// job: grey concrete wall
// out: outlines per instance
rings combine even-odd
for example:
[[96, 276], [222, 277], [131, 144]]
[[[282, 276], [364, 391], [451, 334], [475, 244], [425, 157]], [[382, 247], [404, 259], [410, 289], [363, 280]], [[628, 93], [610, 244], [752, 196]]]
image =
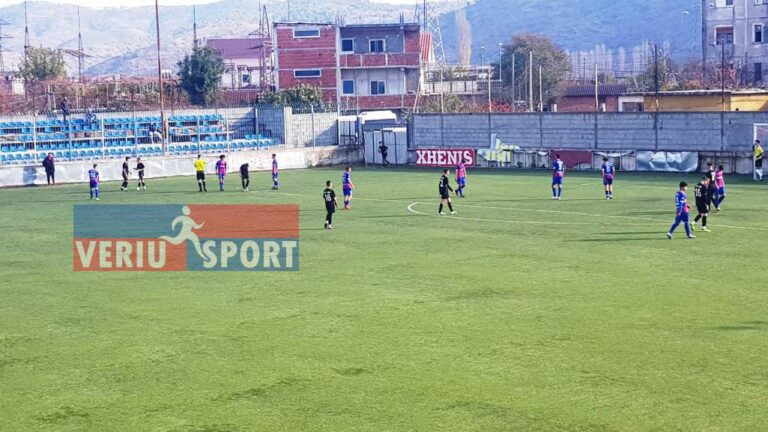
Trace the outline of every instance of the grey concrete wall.
[[324, 146], [338, 145], [338, 115], [335, 113], [311, 113], [307, 114], [291, 114], [291, 121], [292, 129], [290, 133], [291, 141], [287, 141], [288, 146], [299, 148], [303, 147]]
[[414, 114], [411, 125], [412, 148], [425, 147], [466, 147], [489, 148], [491, 134], [496, 134], [504, 144], [539, 149], [634, 150], [745, 152], [751, 151], [755, 123], [768, 123], [768, 112], [752, 112], [698, 113], [575, 113], [493, 114]]

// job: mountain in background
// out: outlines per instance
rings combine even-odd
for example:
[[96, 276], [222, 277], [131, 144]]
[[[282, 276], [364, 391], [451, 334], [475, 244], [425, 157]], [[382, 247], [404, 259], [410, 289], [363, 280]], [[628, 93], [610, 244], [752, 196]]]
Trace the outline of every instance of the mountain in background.
[[[439, 1], [446, 57], [451, 61], [457, 58], [456, 22], [454, 11], [466, 5], [466, 15], [472, 27], [473, 59], [479, 61], [481, 45], [487, 47], [486, 58], [493, 59], [499, 43], [508, 41], [513, 34], [527, 32], [545, 34], [570, 51], [588, 50], [600, 43], [612, 48], [637, 46], [644, 41], [667, 41], [676, 57], [691, 57], [697, 53], [700, 46], [698, 28], [698, 0], [592, 0], [584, 1], [562, 0], [476, 0], [473, 4], [461, 0]], [[150, 75], [156, 72], [154, 7], [149, 7], [80, 9], [85, 52], [93, 57], [86, 59], [86, 73], [91, 76], [114, 75]], [[407, 21], [414, 20], [416, 6], [381, 3], [370, 0], [291, 0], [292, 20], [334, 22], [340, 16], [348, 23], [376, 23], [397, 21], [402, 13]], [[77, 45], [77, 10], [76, 6], [31, 1], [28, 6], [31, 45], [75, 49]], [[219, 37], [243, 37], [258, 27], [258, 9], [256, 0], [225, 0], [221, 2], [197, 6], [198, 33], [200, 38]], [[192, 6], [177, 7], [160, 7], [164, 66], [172, 68], [192, 47]], [[24, 37], [24, 5], [20, 4], [0, 8], [0, 17], [11, 24], [2, 31], [14, 38], [5, 40], [5, 47], [12, 52], [4, 54], [5, 69], [16, 69], [21, 59]], [[287, 2], [279, 0], [264, 0], [273, 21], [287, 20]], [[69, 57], [68, 62], [70, 75], [76, 74], [76, 59]]]
[[[668, 46], [669, 54], [678, 59], [687, 59], [699, 55], [701, 48], [701, 0], [479, 0], [466, 6], [466, 16], [472, 28], [473, 48], [472, 58], [479, 63], [481, 47], [486, 47], [485, 55], [486, 61], [495, 61], [498, 56], [499, 42], [508, 42], [515, 33], [533, 33], [546, 35], [566, 50], [573, 52], [594, 50], [597, 45], [604, 45], [596, 51], [624, 49], [628, 51], [646, 41]], [[455, 13], [449, 13], [440, 18], [446, 56], [450, 59], [457, 58], [458, 43]]]

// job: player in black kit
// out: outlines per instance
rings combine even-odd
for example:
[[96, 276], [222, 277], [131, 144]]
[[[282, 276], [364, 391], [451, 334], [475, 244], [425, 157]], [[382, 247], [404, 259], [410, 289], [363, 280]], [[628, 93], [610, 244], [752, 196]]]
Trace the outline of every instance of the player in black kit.
[[450, 197], [450, 192], [454, 191], [450, 185], [448, 176], [449, 174], [449, 170], [445, 169], [440, 179], [439, 186], [439, 192], [441, 201], [439, 207], [438, 215], [446, 215], [443, 211], [444, 206], [446, 202], [452, 215], [456, 214], [452, 206], [452, 203]]
[[122, 176], [123, 180], [121, 188], [122, 191], [127, 191], [128, 189], [128, 179], [130, 175], [130, 170], [129, 163], [130, 157], [126, 157], [124, 162], [122, 165]]
[[333, 229], [332, 220], [334, 214], [338, 205], [335, 192], [332, 188], [332, 183], [330, 180], [326, 182], [326, 187], [323, 193], [323, 197], [325, 204], [327, 213], [324, 227], [327, 229]]
[[146, 186], [144, 178], [145, 174], [145, 166], [142, 161], [140, 157], [137, 160], [137, 164], [135, 168], [137, 172], [138, 176], [138, 184], [137, 191], [146, 190]]
[[710, 180], [707, 174], [695, 187], [694, 193], [695, 197], [695, 201], [698, 214], [691, 224], [691, 229], [695, 231], [695, 225], [702, 219], [702, 231], [707, 232], [711, 232], [707, 227], [707, 219], [708, 217], [710, 200], [709, 191]]

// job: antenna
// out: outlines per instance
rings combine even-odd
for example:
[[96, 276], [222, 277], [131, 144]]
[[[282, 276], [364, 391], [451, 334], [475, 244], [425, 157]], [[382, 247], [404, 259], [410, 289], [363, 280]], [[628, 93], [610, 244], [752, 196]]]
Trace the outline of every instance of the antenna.
[[28, 23], [27, 0], [24, 3], [24, 11], [25, 27], [24, 34], [25, 32], [24, 47], [24, 61], [26, 65], [30, 46], [31, 48]]
[[78, 26], [78, 46], [76, 50], [68, 49], [61, 50], [65, 53], [78, 59], [78, 81], [83, 83], [83, 78], [85, 58], [92, 57], [89, 55], [85, 54], [83, 44], [81, 29], [80, 9], [78, 6], [77, 10]]
[[4, 20], [0, 19], [0, 72], [5, 72], [5, 66], [4, 62], [3, 53], [9, 52], [5, 47], [3, 41], [14, 37], [7, 35], [2, 32], [2, 27], [10, 24]]
[[258, 70], [259, 76], [259, 87], [262, 92], [269, 92], [273, 90], [274, 86], [274, 79], [273, 74], [274, 70], [273, 59], [273, 54], [274, 50], [270, 20], [266, 5], [262, 6], [259, 0], [259, 28], [248, 35], [253, 36], [255, 44], [249, 49], [258, 50], [259, 62]]
[[196, 7], [197, 6], [193, 5], [193, 45], [196, 49], [199, 45], [199, 42], [197, 30], [196, 11]]
[[439, 15], [435, 6], [436, 0], [423, 0], [421, 8], [417, 8], [416, 19], [421, 24], [423, 32], [431, 35], [433, 52], [434, 52], [434, 66], [440, 68], [444, 68], [446, 64], [444, 48], [441, 27], [439, 20]]

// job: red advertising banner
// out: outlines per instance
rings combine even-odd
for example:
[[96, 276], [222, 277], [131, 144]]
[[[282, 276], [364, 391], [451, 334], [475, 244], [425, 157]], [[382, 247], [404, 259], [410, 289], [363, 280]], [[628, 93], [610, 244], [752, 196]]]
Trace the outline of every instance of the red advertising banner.
[[475, 149], [416, 149], [416, 165], [426, 167], [454, 167], [460, 163], [463, 157], [466, 165], [470, 167], [475, 166], [476, 160], [476, 153]]

